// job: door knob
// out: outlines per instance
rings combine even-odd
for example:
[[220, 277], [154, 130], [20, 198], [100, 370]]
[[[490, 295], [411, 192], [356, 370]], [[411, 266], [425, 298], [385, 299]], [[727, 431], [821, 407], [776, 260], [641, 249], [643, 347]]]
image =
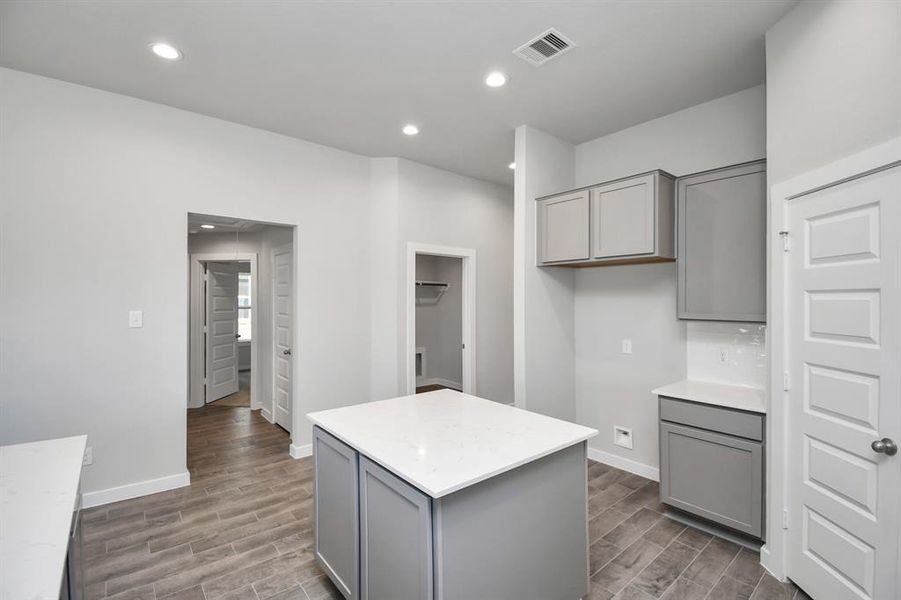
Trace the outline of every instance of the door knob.
[[292, 353], [290, 349], [287, 349], [283, 350], [283, 355], [291, 355]]
[[893, 440], [889, 438], [883, 438], [880, 440], [876, 440], [872, 442], [871, 447], [874, 452], [884, 454], [888, 456], [892, 456], [896, 454], [899, 449]]

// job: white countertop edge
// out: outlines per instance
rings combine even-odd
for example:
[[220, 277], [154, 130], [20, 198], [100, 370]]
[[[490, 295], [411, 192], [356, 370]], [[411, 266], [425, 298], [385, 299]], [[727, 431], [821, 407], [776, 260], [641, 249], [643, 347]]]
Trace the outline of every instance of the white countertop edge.
[[767, 414], [767, 395], [764, 389], [747, 386], [733, 385], [706, 381], [686, 379], [681, 381], [659, 387], [651, 391], [656, 395], [697, 402], [705, 404], [763, 414]]
[[[0, 477], [2, 481], [1, 522], [10, 519], [10, 511], [17, 510], [22, 501], [16, 476], [26, 475], [25, 493], [36, 497], [36, 502], [29, 504], [27, 511], [30, 518], [12, 525], [8, 522], [4, 523], [4, 533], [0, 542], [0, 556], [3, 563], [3, 576], [0, 582], [0, 597], [8, 597], [56, 598], [59, 594], [66, 561], [73, 513], [80, 501], [79, 484], [82, 461], [87, 440], [87, 434], [13, 445], [3, 447], [6, 455], [0, 463]], [[49, 479], [58, 489], [65, 486], [65, 490], [40, 489], [47, 480], [48, 466], [35, 472], [45, 477], [33, 477], [30, 467], [24, 472], [20, 469], [23, 463], [11, 464], [8, 451], [19, 452], [23, 446], [29, 446], [27, 453], [37, 449], [38, 459], [43, 459], [47, 450], [56, 464], [49, 467], [59, 469], [59, 463], [68, 463], [77, 468], [67, 481], [54, 474]], [[57, 500], [64, 494], [67, 499], [71, 493], [71, 503], [60, 504]], [[37, 527], [23, 530], [23, 526], [33, 521], [40, 523]], [[47, 539], [33, 539], [35, 528], [40, 535], [47, 534]], [[53, 514], [47, 514], [48, 502], [55, 505], [52, 510]], [[45, 531], [50, 525], [59, 527], [51, 532]], [[11, 570], [14, 565], [19, 568]]]
[[560, 444], [542, 452], [512, 463], [502, 468], [497, 469], [458, 484], [437, 490], [405, 477], [397, 468], [386, 462], [375, 458], [363, 445], [356, 444], [335, 432], [312, 415], [316, 413], [311, 413], [306, 416], [310, 421], [369, 459], [390, 471], [393, 474], [414, 487], [424, 492], [434, 499], [443, 497], [489, 479], [577, 444], [585, 442], [598, 434], [597, 430], [591, 429], [592, 433], [582, 436], [567, 443]]

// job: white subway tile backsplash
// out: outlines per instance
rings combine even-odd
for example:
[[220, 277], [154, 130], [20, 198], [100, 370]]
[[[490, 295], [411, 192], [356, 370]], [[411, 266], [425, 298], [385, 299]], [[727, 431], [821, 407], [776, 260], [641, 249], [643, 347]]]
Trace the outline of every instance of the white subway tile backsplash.
[[766, 325], [758, 323], [746, 323], [695, 321], [687, 321], [687, 375], [689, 379], [762, 388], [766, 387]]

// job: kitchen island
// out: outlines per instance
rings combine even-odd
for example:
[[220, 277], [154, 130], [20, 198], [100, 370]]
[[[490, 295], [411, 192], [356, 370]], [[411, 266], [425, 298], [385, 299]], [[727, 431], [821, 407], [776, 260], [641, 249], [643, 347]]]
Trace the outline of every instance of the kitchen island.
[[479, 598], [529, 600], [576, 600], [588, 592], [588, 559], [586, 445], [596, 430], [449, 390], [432, 392], [307, 414], [314, 424], [315, 490], [315, 554], [320, 564], [347, 600], [471, 600]]

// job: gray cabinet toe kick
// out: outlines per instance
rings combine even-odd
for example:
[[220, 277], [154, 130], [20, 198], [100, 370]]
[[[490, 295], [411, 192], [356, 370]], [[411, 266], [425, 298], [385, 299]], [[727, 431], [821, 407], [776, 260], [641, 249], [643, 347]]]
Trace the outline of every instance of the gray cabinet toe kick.
[[660, 497], [662, 503], [758, 539], [764, 539], [764, 483], [765, 415], [661, 396], [659, 401], [660, 415]]
[[587, 445], [584, 441], [436, 499], [318, 427], [314, 427], [316, 559], [347, 600], [472, 600], [479, 597], [497, 600], [568, 600], [582, 597], [588, 592]]

